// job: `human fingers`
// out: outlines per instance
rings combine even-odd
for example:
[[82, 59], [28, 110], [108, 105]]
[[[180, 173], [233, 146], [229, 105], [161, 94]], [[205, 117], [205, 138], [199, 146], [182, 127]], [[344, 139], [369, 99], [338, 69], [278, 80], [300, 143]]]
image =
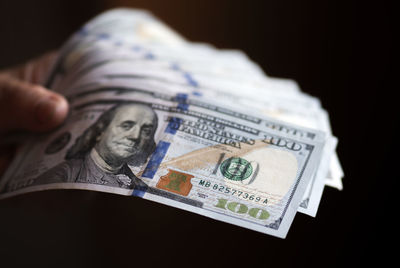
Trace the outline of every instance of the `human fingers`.
[[47, 131], [54, 128], [63, 122], [67, 115], [68, 111], [68, 104], [65, 98], [61, 95], [48, 90], [42, 86], [22, 81], [17, 79], [12, 76], [3, 73], [0, 77], [0, 133], [4, 133], [16, 130], [41, 131]]

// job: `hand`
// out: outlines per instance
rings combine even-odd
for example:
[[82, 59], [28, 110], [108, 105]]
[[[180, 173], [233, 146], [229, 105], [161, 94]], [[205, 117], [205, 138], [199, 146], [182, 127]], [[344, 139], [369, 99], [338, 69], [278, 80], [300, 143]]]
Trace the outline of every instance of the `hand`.
[[[68, 112], [68, 104], [65, 98], [59, 94], [52, 92], [40, 85], [43, 81], [45, 75], [49, 70], [55, 61], [56, 53], [52, 52], [18, 67], [8, 70], [0, 71], [0, 140], [4, 140], [11, 133], [17, 131], [42, 132], [50, 130], [56, 127], [62, 123], [66, 117]], [[0, 142], [0, 175], [3, 174], [12, 158], [13, 146], [7, 145], [3, 147]]]

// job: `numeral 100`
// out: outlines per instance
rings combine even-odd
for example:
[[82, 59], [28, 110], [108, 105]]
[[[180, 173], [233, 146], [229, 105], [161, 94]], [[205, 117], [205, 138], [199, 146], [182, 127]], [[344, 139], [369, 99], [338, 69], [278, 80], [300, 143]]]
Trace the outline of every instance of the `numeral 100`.
[[262, 220], [268, 219], [270, 215], [266, 210], [258, 208], [250, 208], [248, 207], [244, 204], [236, 202], [229, 202], [227, 201], [229, 200], [220, 198], [215, 206], [215, 207], [223, 209], [227, 209], [235, 213], [240, 214], [247, 214], [254, 218]]

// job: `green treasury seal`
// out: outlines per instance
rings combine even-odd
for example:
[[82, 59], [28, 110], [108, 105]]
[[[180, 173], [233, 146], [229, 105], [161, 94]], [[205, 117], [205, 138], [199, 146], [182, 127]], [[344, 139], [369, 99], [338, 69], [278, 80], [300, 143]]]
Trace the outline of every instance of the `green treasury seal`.
[[220, 167], [220, 170], [224, 177], [231, 180], [238, 181], [242, 181], [246, 179], [252, 174], [253, 170], [251, 163], [246, 160], [242, 158], [236, 157], [232, 157], [227, 159], [223, 162], [222, 163]]

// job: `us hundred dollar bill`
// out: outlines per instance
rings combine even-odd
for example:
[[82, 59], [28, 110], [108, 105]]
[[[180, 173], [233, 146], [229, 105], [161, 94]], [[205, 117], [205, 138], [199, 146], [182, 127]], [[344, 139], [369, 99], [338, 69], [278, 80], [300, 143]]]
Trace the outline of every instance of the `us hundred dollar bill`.
[[[162, 51], [158, 44], [158, 37], [183, 48], [185, 41], [177, 34], [168, 31], [145, 13], [141, 13], [131, 22], [131, 11], [119, 10], [101, 16], [113, 22], [108, 26], [113, 29], [122, 22], [115, 36], [111, 36], [95, 23], [105, 26], [96, 19], [84, 27], [62, 48], [57, 62], [48, 77], [46, 86], [65, 95], [69, 100], [71, 109], [66, 122], [56, 131], [46, 135], [33, 137], [21, 148], [12, 164], [0, 181], [0, 199], [18, 194], [49, 189], [85, 189], [141, 197], [243, 227], [280, 237], [285, 237], [298, 209], [304, 208], [306, 199], [315, 195], [313, 209], [318, 206], [330, 158], [337, 142], [321, 131], [302, 127], [274, 119], [260, 112], [260, 103], [247, 96], [260, 94], [260, 90], [252, 84], [233, 91], [214, 73], [215, 79], [194, 75], [205, 69], [206, 64], [189, 72], [174, 62], [159, 61], [153, 54], [134, 45], [137, 41]], [[217, 54], [212, 48], [204, 47], [208, 52], [195, 57], [199, 62], [206, 63], [205, 56], [218, 61], [224, 72], [239, 73], [245, 72], [253, 77], [260, 76], [257, 67], [247, 62], [240, 53]], [[300, 106], [317, 107], [313, 99], [303, 96], [287, 98], [270, 89], [270, 94], [280, 100], [287, 100]], [[133, 37], [125, 33], [125, 24], [133, 23], [140, 34]], [[232, 103], [223, 97], [224, 93], [243, 100]], [[116, 14], [126, 16], [127, 20], [113, 20]], [[237, 64], [237, 68], [231, 68], [232, 58]], [[293, 94], [297, 94], [295, 90], [287, 90]], [[315, 191], [317, 184], [321, 191]]]
[[294, 217], [308, 183], [318, 166], [324, 144], [289, 137], [271, 130], [263, 124], [257, 124], [244, 114], [222, 113], [223, 107], [214, 106], [204, 107], [188, 105], [190, 98], [185, 94], [178, 94], [174, 97], [161, 99], [139, 92], [130, 92], [122, 95], [117, 93], [111, 98], [109, 94], [104, 98], [100, 94], [72, 104], [71, 113], [62, 128], [50, 135], [34, 139], [22, 148], [17, 158], [0, 182], [1, 198], [30, 191], [49, 189], [87, 189], [141, 197], [262, 232], [281, 237], [285, 236]]

